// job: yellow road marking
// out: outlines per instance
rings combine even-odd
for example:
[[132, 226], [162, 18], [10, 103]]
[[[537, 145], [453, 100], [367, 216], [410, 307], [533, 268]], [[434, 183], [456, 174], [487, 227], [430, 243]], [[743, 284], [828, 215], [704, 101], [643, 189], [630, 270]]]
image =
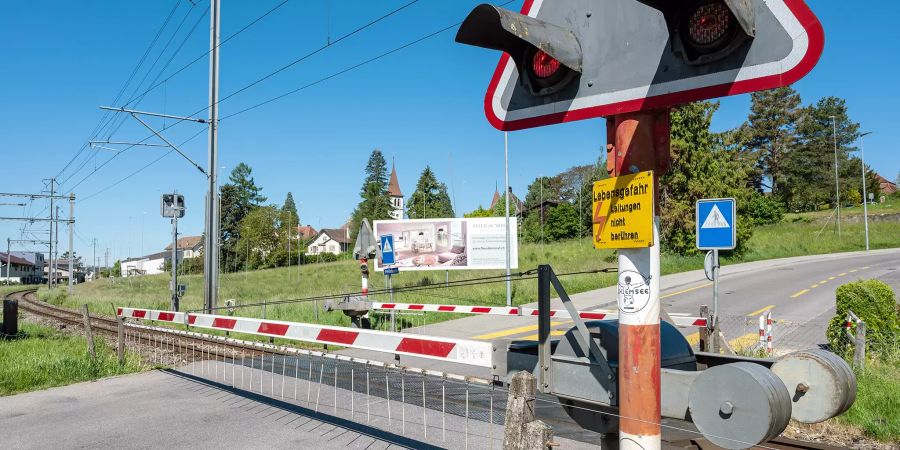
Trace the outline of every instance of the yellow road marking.
[[747, 349], [755, 345], [759, 341], [759, 337], [758, 333], [749, 333], [729, 341], [730, 348], [737, 350], [742, 350]]
[[843, 273], [838, 274], [838, 276], [844, 276], [848, 273], [847, 272], [843, 272]]
[[808, 290], [810, 289], [804, 289], [800, 291], [799, 291], [792, 295], [791, 294], [791, 298], [795, 298], [800, 296], [810, 291]]
[[685, 336], [685, 338], [691, 346], [696, 346], [699, 342], [700, 337], [699, 332], [695, 332]]
[[870, 268], [870, 266], [864, 266], [866, 267], [862, 267], [861, 270], [865, 270]]
[[[508, 329], [501, 330], [485, 334], [474, 336], [473, 339], [485, 340], [489, 340], [511, 335], [536, 331], [539, 325], [535, 325], [531, 325]], [[555, 322], [551, 322], [551, 326], [554, 326], [569, 323], [572, 321], [559, 321]]]
[[[559, 330], [551, 330], [550, 336], [561, 336], [565, 334], [568, 330], [566, 329], [561, 329]], [[530, 335], [519, 338], [515, 338], [518, 340], [522, 340], [537, 341], [538, 339], [538, 335], [536, 334], [532, 334], [534, 335]]]
[[829, 280], [833, 280], [837, 278], [834, 276], [832, 276], [827, 279]]
[[819, 284], [814, 284], [810, 286], [812, 287], [810, 288], [815, 288], [819, 286]]
[[769, 305], [746, 315], [749, 317], [756, 316], [757, 316], [775, 307], [775, 305]]
[[857, 272], [857, 269], [853, 269], [848, 272], [853, 273]]
[[826, 280], [822, 280], [818, 283], [821, 284], [819, 285], [824, 284], [828, 282], [827, 278]]
[[663, 295], [660, 298], [662, 299], [689, 292], [692, 291], [702, 288], [710, 286], [714, 283], [711, 282], [696, 286], [680, 291]]

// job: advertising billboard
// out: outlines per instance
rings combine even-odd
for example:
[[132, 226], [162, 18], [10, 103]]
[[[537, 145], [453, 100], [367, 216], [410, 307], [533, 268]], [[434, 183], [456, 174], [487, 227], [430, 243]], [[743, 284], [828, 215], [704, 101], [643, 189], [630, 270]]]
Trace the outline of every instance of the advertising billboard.
[[[391, 267], [399, 267], [401, 271], [420, 270], [504, 269], [506, 265], [506, 241], [505, 218], [501, 217], [481, 218], [416, 219], [408, 220], [383, 220], [374, 222], [374, 235], [379, 236], [392, 235], [395, 264]], [[518, 268], [518, 263], [516, 218], [510, 218], [510, 262], [511, 268]], [[380, 256], [375, 263], [375, 270], [381, 271], [385, 268]]]

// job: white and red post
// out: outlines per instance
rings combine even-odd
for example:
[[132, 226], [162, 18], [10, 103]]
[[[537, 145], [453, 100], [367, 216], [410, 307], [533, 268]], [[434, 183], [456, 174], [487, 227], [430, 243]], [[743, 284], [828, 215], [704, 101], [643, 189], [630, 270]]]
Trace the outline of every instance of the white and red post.
[[[659, 207], [654, 204], [653, 235], [653, 246], [646, 248], [618, 250], [618, 283], [617, 296], [619, 312], [619, 365], [618, 369], [619, 446], [622, 450], [657, 450], [661, 448], [660, 325], [660, 286]], [[668, 109], [617, 115], [607, 119], [608, 151], [607, 163], [609, 171], [614, 177], [649, 170], [654, 170], [654, 202], [658, 203], [658, 179], [669, 166], [669, 114]]]

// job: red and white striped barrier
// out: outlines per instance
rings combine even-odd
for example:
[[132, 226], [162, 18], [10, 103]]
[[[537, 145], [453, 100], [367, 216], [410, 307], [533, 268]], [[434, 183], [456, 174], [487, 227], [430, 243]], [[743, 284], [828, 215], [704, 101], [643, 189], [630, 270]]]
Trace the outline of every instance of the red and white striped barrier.
[[[396, 303], [386, 303], [372, 302], [372, 308], [382, 310], [418, 311], [437, 312], [450, 312], [454, 313], [517, 316], [519, 309], [515, 307], [505, 307], [458, 305], [424, 304]], [[688, 327], [692, 326], [703, 327], [707, 326], [707, 319], [702, 317], [695, 317], [682, 314], [669, 314], [676, 326]], [[609, 311], [598, 310], [594, 311], [579, 311], [579, 317], [588, 320], [610, 320], [619, 318], [617, 311]], [[550, 317], [554, 318], [571, 319], [571, 315], [565, 310], [550, 310]], [[538, 316], [538, 309], [522, 308], [522, 316]]]
[[773, 319], [770, 310], [759, 316], [759, 348], [764, 349], [768, 353], [772, 353], [773, 350], [772, 337]]
[[251, 318], [175, 312], [128, 308], [118, 308], [117, 312], [118, 316], [147, 320], [177, 323], [185, 323], [193, 327], [274, 337], [324, 344], [330, 344], [353, 348], [428, 358], [484, 367], [491, 367], [492, 344], [488, 342], [474, 341], [440, 337], [413, 335], [390, 332]]

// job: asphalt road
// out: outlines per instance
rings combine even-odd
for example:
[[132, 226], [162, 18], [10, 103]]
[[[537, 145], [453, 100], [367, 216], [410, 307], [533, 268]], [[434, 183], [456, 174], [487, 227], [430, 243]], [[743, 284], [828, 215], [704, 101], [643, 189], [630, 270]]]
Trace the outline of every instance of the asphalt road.
[[[883, 280], [900, 293], [900, 248], [865, 252], [852, 252], [787, 258], [730, 265], [721, 267], [719, 310], [720, 324], [732, 347], [747, 348], [757, 344], [758, 336], [758, 316], [770, 310], [775, 322], [773, 333], [776, 351], [780, 353], [812, 347], [825, 343], [824, 331], [835, 310], [835, 291], [839, 285], [853, 280], [875, 278]], [[537, 339], [537, 322], [536, 318], [480, 315], [404, 330], [404, 332], [469, 339], [500, 341]], [[667, 312], [699, 315], [700, 305], [712, 305], [712, 285], [701, 270], [662, 276], [661, 300]], [[615, 286], [570, 296], [578, 310], [616, 309]], [[417, 358], [403, 357], [402, 364], [468, 375], [490, 377], [490, 372], [485, 369]], [[342, 352], [359, 357], [393, 362], [394, 354], [346, 350]], [[553, 334], [559, 336], [572, 325], [569, 320], [555, 320]], [[697, 329], [681, 328], [682, 333], [693, 343], [697, 338]], [[551, 303], [554, 308], [563, 307], [557, 298]]]

